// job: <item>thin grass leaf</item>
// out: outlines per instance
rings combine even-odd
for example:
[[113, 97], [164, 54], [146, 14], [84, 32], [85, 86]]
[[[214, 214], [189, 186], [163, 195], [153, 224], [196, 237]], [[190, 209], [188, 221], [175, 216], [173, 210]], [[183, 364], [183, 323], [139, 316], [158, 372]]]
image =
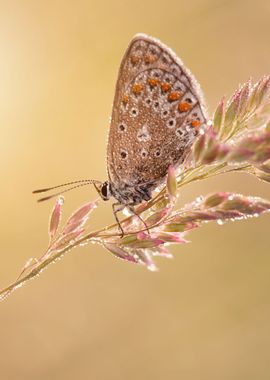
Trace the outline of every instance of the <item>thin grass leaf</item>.
[[203, 154], [205, 148], [206, 140], [206, 135], [204, 131], [203, 132], [203, 133], [199, 135], [199, 136], [195, 141], [194, 146], [192, 151], [194, 160], [196, 164], [197, 163], [200, 162], [202, 154]]
[[[164, 210], [162, 209], [169, 208], [171, 205], [171, 201], [168, 195], [166, 193], [166, 195], [161, 198], [161, 199], [154, 203], [154, 205], [150, 208], [154, 211], [153, 212], [160, 210]], [[137, 212], [137, 209], [136, 210]]]
[[[218, 133], [214, 132], [212, 125], [205, 131], [204, 144], [199, 153], [200, 158], [199, 162], [204, 165], [209, 165], [215, 162], [224, 160], [227, 155], [229, 152], [229, 146], [225, 145], [225, 144], [220, 142], [217, 134]], [[198, 152], [197, 154], [197, 158], [196, 156], [195, 161], [198, 161]], [[196, 154], [195, 150], [194, 153]]]
[[137, 258], [138, 256], [139, 263], [145, 265], [148, 270], [153, 271], [157, 271], [157, 268], [153, 260], [153, 251], [149, 249], [136, 249], [135, 251], [134, 249], [134, 254]]
[[256, 177], [265, 182], [266, 182], [270, 183], [270, 173], [266, 173], [258, 170], [259, 171], [255, 171], [254, 173], [256, 176]]
[[50, 244], [54, 238], [55, 237], [58, 230], [59, 225], [61, 220], [62, 211], [62, 207], [64, 202], [64, 198], [62, 197], [60, 197], [57, 201], [53, 209], [50, 217], [49, 226], [49, 234]]
[[159, 223], [165, 219], [170, 213], [171, 212], [171, 208], [169, 207], [165, 207], [165, 208], [153, 213], [146, 219], [145, 220], [146, 225], [150, 227], [151, 226], [153, 226]]
[[161, 246], [151, 249], [151, 254], [152, 252], [153, 257], [157, 256], [165, 258], [169, 258], [169, 259], [173, 258], [173, 256], [164, 245], [162, 246]]
[[176, 199], [177, 191], [177, 184], [174, 167], [171, 165], [168, 170], [167, 181], [167, 190], [170, 200], [173, 201]]
[[163, 230], [165, 232], [182, 232], [189, 231], [198, 227], [198, 224], [190, 222], [182, 223], [171, 223], [171, 222], [164, 225]]
[[253, 134], [246, 137], [238, 141], [231, 149], [229, 156], [230, 161], [242, 162], [246, 161], [250, 162], [254, 165], [261, 164], [270, 159], [270, 132], [262, 132], [259, 134]]
[[147, 234], [146, 233], [142, 231], [137, 234], [137, 241], [135, 241], [133, 242], [128, 245], [134, 248], [152, 248], [157, 247], [160, 245], [164, 244], [164, 241], [154, 236]]
[[120, 247], [116, 244], [105, 242], [104, 241], [103, 246], [117, 257], [123, 260], [128, 261], [134, 263], [138, 263], [138, 259], [132, 254]]
[[240, 97], [239, 104], [238, 117], [241, 122], [248, 110], [247, 109], [249, 99], [251, 90], [251, 82], [249, 79], [249, 81], [242, 85], [241, 89], [240, 90]]
[[156, 238], [164, 242], [165, 243], [176, 243], [180, 244], [187, 243], [187, 239], [186, 241], [183, 237], [183, 233], [179, 232], [167, 232], [163, 231], [156, 234]]
[[252, 100], [253, 102], [253, 106], [256, 108], [262, 107], [263, 106], [265, 102], [269, 100], [270, 90], [270, 77], [268, 76], [264, 76], [266, 77], [261, 78], [254, 87], [254, 96]]
[[97, 201], [93, 201], [95, 202], [89, 202], [85, 204], [78, 209], [71, 215], [66, 224], [63, 231], [64, 234], [67, 234], [78, 229], [84, 225], [89, 217], [90, 213], [97, 207]]
[[72, 244], [84, 233], [85, 229], [83, 228], [79, 229], [76, 229], [78, 230], [67, 233], [69, 234], [64, 234], [53, 244], [51, 248], [53, 251], [57, 251], [62, 249]]
[[232, 133], [235, 127], [235, 123], [236, 123], [239, 110], [241, 95], [241, 94], [240, 90], [237, 90], [232, 97], [227, 106], [225, 112], [223, 129], [220, 132], [220, 137], [223, 141], [224, 140], [229, 137]]
[[32, 267], [38, 263], [38, 260], [35, 258], [31, 258], [29, 259], [28, 259], [21, 271], [16, 280], [19, 280], [25, 272], [32, 268]]
[[266, 173], [270, 173], [270, 159], [268, 160], [267, 160], [261, 165], [257, 167], [257, 168]]
[[218, 133], [219, 134], [223, 127], [224, 118], [225, 112], [225, 97], [223, 97], [220, 102], [214, 114], [213, 121], [213, 126], [214, 132]]

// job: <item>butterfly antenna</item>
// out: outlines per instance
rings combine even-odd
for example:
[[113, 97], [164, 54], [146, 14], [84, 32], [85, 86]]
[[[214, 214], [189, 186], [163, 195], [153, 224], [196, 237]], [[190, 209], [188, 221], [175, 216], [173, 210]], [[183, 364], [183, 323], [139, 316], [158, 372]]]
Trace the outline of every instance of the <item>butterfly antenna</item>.
[[39, 189], [35, 190], [32, 192], [33, 194], [46, 192], [54, 189], [66, 186], [68, 186], [79, 183], [82, 184], [99, 184], [103, 183], [101, 181], [93, 180], [77, 180], [79, 181], [74, 181], [70, 182], [55, 186], [47, 188]]
[[101, 181], [91, 180], [80, 180], [78, 181], [74, 181], [70, 182], [60, 185], [54, 186], [49, 188], [39, 189], [32, 192], [35, 193], [33, 194], [46, 192], [54, 189], [66, 186], [69, 186], [73, 184], [78, 184], [74, 186], [73, 186], [69, 188], [55, 193], [45, 197], [41, 198], [36, 201], [40, 202], [45, 201], [67, 192], [79, 187], [85, 186], [90, 184], [94, 184], [94, 185], [103, 183]]

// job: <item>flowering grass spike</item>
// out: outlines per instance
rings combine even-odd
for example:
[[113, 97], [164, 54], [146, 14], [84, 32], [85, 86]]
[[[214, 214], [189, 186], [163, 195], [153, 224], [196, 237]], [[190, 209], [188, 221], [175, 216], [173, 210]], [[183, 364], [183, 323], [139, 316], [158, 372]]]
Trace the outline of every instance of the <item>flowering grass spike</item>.
[[248, 195], [235, 194], [226, 192], [218, 192], [204, 197], [200, 196], [194, 201], [177, 210], [176, 206], [177, 194], [180, 188], [193, 182], [229, 172], [243, 172], [254, 175], [260, 180], [270, 182], [270, 77], [265, 76], [254, 85], [249, 81], [239, 88], [226, 104], [223, 97], [214, 113], [213, 120], [208, 122], [208, 127], [200, 133], [194, 143], [190, 153], [181, 167], [181, 172], [176, 173], [172, 166], [168, 169], [167, 183], [152, 199], [137, 206], [135, 210], [136, 214], [127, 217], [120, 223], [124, 231], [123, 237], [119, 229], [119, 225], [114, 224], [92, 232], [88, 231], [89, 227], [87, 223], [91, 213], [98, 206], [98, 201], [88, 202], [72, 214], [64, 224], [62, 220], [63, 204], [64, 199], [60, 196], [53, 209], [49, 224], [49, 244], [45, 252], [39, 259], [33, 258], [27, 261], [16, 281], [1, 291], [0, 296], [2, 301], [15, 290], [37, 275], [51, 263], [62, 257], [66, 253], [77, 246], [90, 243], [99, 243], [116, 257], [129, 262], [142, 265], [152, 271], [157, 269], [154, 261], [155, 255], [167, 258], [173, 257], [168, 250], [171, 244], [186, 244], [186, 234], [208, 222], [215, 221], [219, 224], [232, 220], [240, 220], [250, 217], [257, 216], [270, 211], [270, 201]]

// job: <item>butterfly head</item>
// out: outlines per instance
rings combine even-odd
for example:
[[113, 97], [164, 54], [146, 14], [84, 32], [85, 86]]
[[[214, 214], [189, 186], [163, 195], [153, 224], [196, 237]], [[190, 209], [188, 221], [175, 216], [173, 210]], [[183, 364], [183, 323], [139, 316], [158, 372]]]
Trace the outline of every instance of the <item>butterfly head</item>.
[[96, 189], [103, 200], [105, 201], [109, 200], [112, 195], [111, 189], [111, 185], [109, 181], [106, 181], [100, 184], [96, 185], [95, 184]]

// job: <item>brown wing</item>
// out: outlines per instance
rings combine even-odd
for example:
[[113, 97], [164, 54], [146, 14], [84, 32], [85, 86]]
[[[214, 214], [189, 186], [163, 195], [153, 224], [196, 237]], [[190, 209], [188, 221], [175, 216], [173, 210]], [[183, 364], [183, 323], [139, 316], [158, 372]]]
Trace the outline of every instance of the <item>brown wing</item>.
[[206, 122], [206, 114], [203, 99], [199, 86], [190, 72], [186, 69], [181, 61], [170, 49], [154, 38], [141, 34], [135, 36], [130, 43], [122, 60], [117, 81], [110, 128], [107, 152], [107, 168], [110, 181], [116, 185], [123, 182], [132, 186], [140, 183], [153, 182], [158, 184], [166, 175], [170, 164], [178, 165], [182, 163], [184, 158], [200, 127], [204, 126]]

